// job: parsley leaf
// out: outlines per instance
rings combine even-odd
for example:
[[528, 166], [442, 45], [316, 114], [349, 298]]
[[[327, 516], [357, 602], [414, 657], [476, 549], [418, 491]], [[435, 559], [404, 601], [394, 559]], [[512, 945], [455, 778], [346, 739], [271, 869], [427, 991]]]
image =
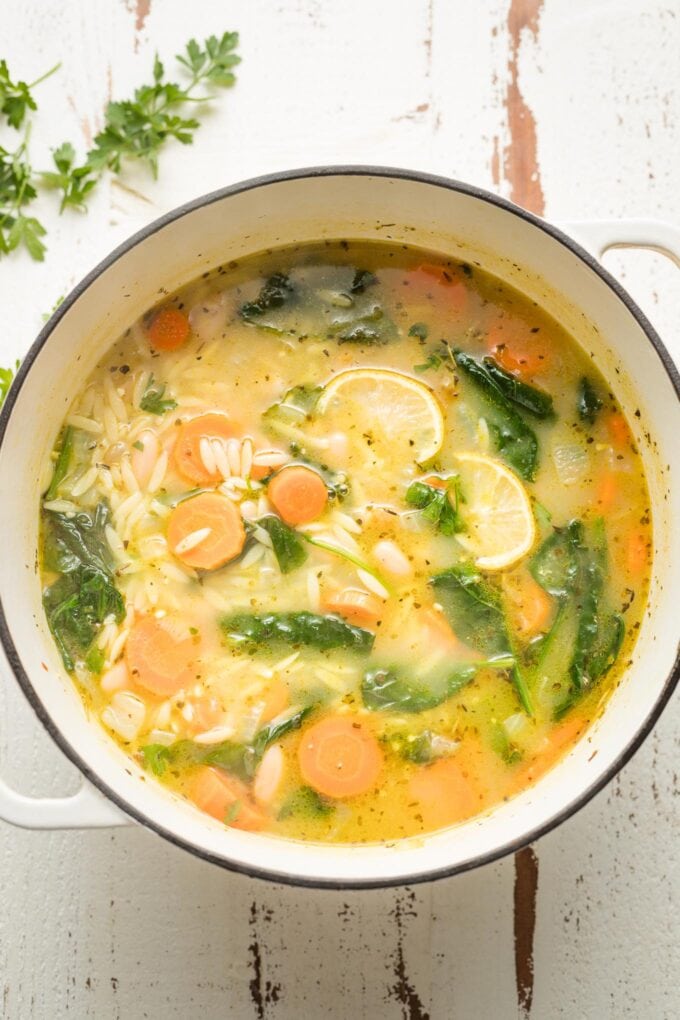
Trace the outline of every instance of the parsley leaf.
[[13, 381], [15, 373], [18, 368], [20, 363], [17, 358], [14, 369], [10, 368], [0, 368], [0, 409], [2, 406], [6, 398], [10, 386]]
[[177, 407], [177, 402], [171, 398], [164, 398], [165, 390], [165, 384], [159, 384], [155, 382], [153, 374], [151, 375], [140, 403], [140, 409], [159, 416]]
[[238, 42], [238, 33], [225, 32], [220, 39], [211, 35], [201, 47], [194, 38], [190, 40], [185, 49], [176, 59], [190, 73], [190, 80], [184, 85], [166, 80], [164, 65], [157, 55], [154, 60], [151, 83], [137, 88], [131, 99], [110, 102], [106, 108], [104, 128], [95, 136], [94, 144], [81, 165], [77, 165], [73, 148], [67, 141], [52, 153], [56, 170], [41, 174], [44, 184], [61, 192], [61, 210], [70, 207], [82, 210], [88, 197], [105, 171], [120, 175], [126, 160], [137, 160], [147, 164], [154, 178], [158, 175], [158, 155], [168, 139], [174, 138], [182, 144], [190, 144], [200, 123], [196, 116], [180, 116], [179, 109], [189, 103], [203, 103], [212, 98], [212, 93], [194, 94], [197, 86], [231, 87], [236, 81], [232, 68], [241, 60], [235, 52]]
[[37, 106], [30, 90], [43, 81], [57, 70], [60, 65], [56, 65], [38, 79], [28, 85], [22, 81], [12, 82], [7, 62], [3, 58], [0, 62], [0, 113], [5, 115], [10, 126], [16, 129], [21, 127], [28, 110], [35, 111]]

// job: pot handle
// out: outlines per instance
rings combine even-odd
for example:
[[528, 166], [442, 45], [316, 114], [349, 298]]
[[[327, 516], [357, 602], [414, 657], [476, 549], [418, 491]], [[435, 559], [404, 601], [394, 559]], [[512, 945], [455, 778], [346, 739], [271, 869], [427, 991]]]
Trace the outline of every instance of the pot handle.
[[680, 268], [680, 228], [664, 221], [649, 219], [575, 221], [564, 225], [565, 231], [571, 235], [599, 259], [608, 250], [614, 248], [641, 248], [653, 250], [668, 257]]
[[0, 819], [21, 828], [51, 830], [57, 829], [100, 828], [133, 824], [132, 820], [127, 817], [85, 780], [80, 787], [72, 796], [57, 798], [36, 798], [17, 793], [0, 778]]

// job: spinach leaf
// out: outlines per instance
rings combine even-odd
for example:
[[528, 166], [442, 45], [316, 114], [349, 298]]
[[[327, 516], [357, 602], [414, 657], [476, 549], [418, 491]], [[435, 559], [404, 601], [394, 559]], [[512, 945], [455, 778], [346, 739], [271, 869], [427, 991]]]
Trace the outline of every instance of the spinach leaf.
[[490, 732], [490, 742], [492, 750], [508, 765], [516, 764], [521, 761], [523, 756], [521, 751], [511, 742], [502, 724], [496, 721], [492, 721]]
[[583, 527], [580, 521], [572, 521], [566, 528], [554, 528], [553, 532], [541, 545], [530, 563], [530, 571], [535, 580], [552, 596], [565, 597], [574, 590], [578, 580], [580, 567], [579, 552], [582, 548], [583, 534]]
[[300, 816], [310, 818], [322, 818], [334, 813], [335, 807], [327, 798], [323, 797], [310, 787], [304, 785], [291, 793], [282, 806], [278, 814], [278, 819], [283, 820], [293, 816]]
[[434, 576], [431, 581], [437, 597], [452, 628], [460, 640], [491, 658], [499, 656], [512, 656], [511, 677], [523, 708], [530, 716], [534, 713], [529, 689], [508, 631], [505, 617], [498, 592], [469, 564], [460, 564]]
[[328, 328], [327, 337], [337, 340], [338, 344], [349, 343], [362, 344], [366, 346], [374, 346], [386, 344], [397, 338], [398, 332], [393, 321], [386, 316], [380, 304], [374, 304], [338, 312]]
[[588, 378], [584, 376], [580, 379], [577, 394], [577, 409], [580, 420], [588, 424], [593, 425], [603, 405], [603, 402], [595, 386]]
[[459, 512], [459, 505], [461, 501], [460, 485], [458, 477], [454, 476], [446, 480], [446, 488], [436, 487], [422, 481], [415, 481], [410, 484], [405, 495], [406, 502], [410, 505], [422, 510], [422, 516], [431, 523], [444, 535], [451, 536], [466, 529]]
[[619, 654], [625, 633], [623, 618], [609, 608], [604, 594], [607, 549], [603, 520], [598, 518], [590, 529], [589, 542], [583, 522], [573, 521], [565, 528], [559, 529], [542, 544], [531, 565], [533, 577], [550, 593], [560, 598], [562, 606], [539, 654], [535, 671], [536, 683], [546, 688], [550, 684], [555, 717], [560, 717], [610, 669]]
[[155, 383], [153, 373], [150, 377], [140, 402], [140, 409], [155, 415], [160, 416], [177, 407], [177, 402], [171, 398], [165, 398], [165, 384], [161, 384]]
[[244, 646], [252, 652], [259, 646], [273, 644], [303, 645], [323, 650], [341, 647], [364, 653], [370, 652], [376, 636], [369, 631], [350, 625], [335, 615], [321, 615], [302, 611], [300, 612], [255, 614], [239, 613], [224, 617], [220, 623], [223, 633], [232, 644]]
[[504, 396], [511, 402], [539, 419], [544, 420], [554, 417], [553, 400], [552, 396], [545, 391], [522, 381], [515, 375], [506, 371], [493, 357], [485, 357], [482, 363], [490, 377]]
[[269, 535], [272, 541], [273, 550], [282, 574], [288, 574], [302, 565], [308, 558], [307, 550], [295, 531], [275, 515], [267, 515], [257, 521], [258, 526], [264, 529]]
[[355, 272], [349, 289], [351, 294], [363, 293], [369, 287], [375, 285], [378, 281], [376, 275], [367, 270], [357, 269]]
[[483, 364], [458, 349], [454, 354], [456, 364], [476, 389], [482, 400], [485, 408], [485, 417], [496, 448], [500, 455], [527, 481], [534, 481], [538, 460], [538, 441], [535, 433], [526, 423], [511, 402], [500, 389]]
[[416, 337], [424, 342], [428, 338], [429, 332], [428, 326], [425, 323], [417, 322], [412, 324], [408, 331], [408, 335], [412, 337]]
[[146, 745], [140, 749], [143, 765], [157, 776], [163, 776], [169, 767], [183, 769], [200, 764], [217, 767], [245, 781], [251, 780], [268, 745], [281, 739], [285, 734], [299, 728], [304, 720], [317, 706], [308, 705], [282, 720], [274, 721], [259, 730], [251, 744], [244, 744], [228, 740], [215, 745], [204, 745], [188, 739], [181, 739], [168, 746], [157, 744]]
[[60, 513], [45, 511], [43, 515], [42, 549], [44, 567], [63, 575], [43, 592], [43, 602], [48, 622], [67, 669], [72, 670], [77, 659], [89, 659], [90, 665], [96, 667], [99, 661], [92, 646], [101, 624], [107, 616], [112, 615], [118, 623], [123, 618], [125, 610], [122, 597], [113, 584], [113, 563], [105, 532], [109, 514], [108, 507], [101, 502], [92, 512], [82, 511], [70, 517]]
[[83, 510], [71, 516], [59, 512], [45, 511], [43, 515], [43, 561], [46, 568], [57, 573], [72, 573], [84, 568], [90, 568], [110, 578], [113, 571], [113, 561], [105, 533], [105, 529], [109, 521], [109, 510], [105, 503], [101, 503], [91, 512]]
[[284, 718], [274, 720], [258, 731], [253, 746], [255, 754], [258, 758], [262, 756], [267, 747], [289, 733], [300, 728], [305, 719], [319, 706], [310, 703]]
[[443, 757], [450, 757], [457, 749], [459, 743], [442, 736], [428, 729], [416, 734], [396, 731], [381, 738], [388, 745], [392, 752], [397, 754], [404, 760], [420, 764], [426, 764]]
[[124, 618], [125, 609], [122, 597], [106, 575], [99, 570], [86, 567], [82, 567], [63, 575], [43, 592], [43, 601], [48, 623], [67, 669], [72, 670], [77, 659], [86, 657], [105, 618], [112, 614], [118, 623]]
[[73, 445], [73, 432], [71, 427], [67, 425], [62, 434], [61, 443], [51, 482], [43, 498], [47, 501], [54, 500], [57, 496], [59, 487], [68, 473]]
[[[404, 713], [418, 713], [435, 708], [454, 695], [470, 682], [481, 668], [498, 665], [497, 662], [485, 662], [457, 665], [446, 675], [415, 679], [405, 675], [398, 667], [382, 668], [371, 668], [365, 672], [361, 689], [364, 706], [373, 711], [396, 711]], [[504, 669], [512, 664], [512, 659], [508, 658], [504, 663]]]
[[510, 649], [505, 620], [498, 593], [473, 567], [467, 564], [461, 564], [450, 568], [434, 576], [430, 582], [453, 630], [460, 640], [490, 657], [508, 653]]
[[247, 322], [253, 322], [272, 309], [279, 308], [288, 303], [295, 296], [295, 288], [287, 275], [282, 273], [275, 273], [265, 281], [258, 296], [255, 300], [244, 303], [239, 310], [240, 316]]

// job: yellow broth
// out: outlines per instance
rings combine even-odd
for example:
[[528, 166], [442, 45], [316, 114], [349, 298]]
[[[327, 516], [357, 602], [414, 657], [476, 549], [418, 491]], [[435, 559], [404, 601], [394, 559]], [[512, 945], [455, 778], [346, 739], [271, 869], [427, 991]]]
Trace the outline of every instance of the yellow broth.
[[[519, 792], [552, 766], [587, 729], [621, 678], [645, 608], [651, 558], [651, 515], [641, 463], [615, 395], [576, 340], [534, 303], [481, 270], [413, 248], [343, 241], [278, 250], [222, 267], [165, 299], [114, 342], [74, 402], [53, 455], [57, 473], [42, 505], [44, 602], [55, 637], [90, 712], [150, 774], [227, 825], [270, 831], [292, 838], [342, 842], [391, 840], [454, 824]], [[304, 613], [346, 620], [337, 596], [347, 592], [371, 606], [362, 649], [311, 647], [300, 637], [239, 644], [225, 618]], [[173, 545], [172, 516], [208, 491], [231, 503], [249, 530], [241, 553], [215, 570], [190, 566], [212, 529], [196, 527]], [[292, 464], [305, 465], [328, 487], [328, 504], [313, 519], [288, 528], [300, 564], [280, 560], [263, 519], [277, 519], [274, 480]], [[187, 476], [177, 450], [184, 423], [207, 413], [226, 416], [230, 432], [192, 450], [209, 482]], [[472, 506], [460, 454], [487, 478], [500, 477], [516, 507]], [[511, 561], [494, 569], [476, 568], [470, 521], [479, 509], [491, 525], [492, 552]], [[540, 419], [508, 392], [515, 379], [552, 400], [553, 413]], [[460, 566], [492, 603], [490, 623], [460, 595]], [[312, 769], [304, 747], [338, 719], [352, 739], [326, 742]], [[505, 381], [485, 390], [460, 364], [466, 354], [486, 373], [490, 357]], [[328, 398], [330, 380], [358, 369], [378, 370], [378, 375], [352, 375], [352, 384]], [[160, 623], [170, 647], [144, 643], [142, 628]], [[513, 528], [526, 534], [529, 547], [517, 557], [507, 545]], [[452, 568], [457, 579], [439, 588], [431, 579]], [[370, 754], [348, 786], [341, 785], [364, 751]], [[406, 495], [419, 480], [425, 508]], [[395, 390], [383, 377], [384, 369], [401, 374]], [[489, 625], [495, 636], [491, 653], [481, 639]], [[85, 532], [91, 552], [72, 554]], [[446, 605], [451, 585], [463, 607]], [[560, 547], [545, 574], [551, 540]], [[91, 581], [98, 595], [82, 594]]]

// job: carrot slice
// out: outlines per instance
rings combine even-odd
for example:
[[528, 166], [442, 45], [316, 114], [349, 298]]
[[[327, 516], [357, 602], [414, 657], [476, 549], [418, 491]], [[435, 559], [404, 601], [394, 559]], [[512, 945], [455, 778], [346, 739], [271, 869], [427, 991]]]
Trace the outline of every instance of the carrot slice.
[[611, 441], [613, 446], [618, 449], [622, 449], [629, 445], [632, 441], [632, 436], [627, 421], [621, 413], [614, 412], [607, 416], [605, 424]]
[[267, 493], [270, 501], [284, 522], [292, 526], [308, 523], [318, 518], [325, 511], [328, 501], [328, 491], [322, 478], [315, 470], [299, 465], [295, 465], [281, 469], [269, 483]]
[[191, 705], [192, 711], [192, 718], [187, 724], [187, 728], [190, 732], [195, 734], [208, 731], [223, 721], [225, 716], [225, 710], [216, 697], [208, 695], [187, 700], [187, 704]]
[[533, 333], [527, 324], [519, 321], [501, 318], [492, 323], [487, 332], [487, 346], [490, 353], [506, 371], [530, 377], [540, 374], [548, 369], [551, 361], [549, 348], [543, 343], [540, 333]]
[[359, 589], [347, 588], [324, 600], [323, 608], [325, 612], [338, 614], [351, 623], [361, 626], [375, 627], [382, 616], [384, 602], [376, 595]]
[[357, 796], [371, 790], [376, 784], [383, 765], [383, 753], [375, 736], [352, 716], [329, 716], [309, 728], [302, 737], [298, 751], [300, 769], [305, 782], [319, 793], [336, 799]]
[[433, 293], [433, 283], [442, 287], [441, 291], [437, 290], [437, 295], [446, 305], [449, 312], [462, 313], [468, 305], [469, 290], [461, 275], [456, 269], [434, 264], [424, 263], [417, 268], [409, 272], [405, 279], [408, 281], [409, 295], [413, 297], [426, 296]]
[[643, 572], [649, 561], [649, 541], [645, 534], [639, 531], [632, 531], [628, 536], [626, 547], [626, 564], [630, 572], [634, 574], [639, 574]]
[[171, 513], [168, 521], [167, 538], [170, 551], [187, 566], [202, 570], [214, 570], [224, 565], [241, 553], [246, 540], [246, 534], [242, 518], [237, 507], [229, 498], [218, 493], [202, 493], [178, 504]]
[[147, 334], [150, 344], [155, 350], [170, 351], [176, 350], [184, 344], [190, 334], [190, 325], [187, 317], [180, 309], [170, 308], [165, 308], [156, 313], [147, 329]]
[[526, 570], [504, 576], [502, 585], [509, 602], [510, 613], [520, 635], [524, 638], [529, 638], [548, 630], [552, 618], [554, 605], [550, 597]]
[[510, 792], [519, 792], [529, 784], [533, 783], [557, 763], [561, 759], [580, 736], [587, 726], [587, 721], [580, 715], [571, 713], [565, 720], [556, 726], [548, 733], [544, 748], [526, 765], [517, 770], [510, 781]]
[[267, 820], [264, 814], [253, 803], [246, 786], [236, 779], [210, 767], [204, 767], [198, 773], [191, 786], [189, 794], [190, 798], [200, 809], [218, 820], [235, 828], [251, 831], [261, 830], [266, 824]]
[[173, 695], [193, 680], [195, 670], [194, 666], [197, 655], [196, 644], [191, 636], [182, 637], [178, 626], [166, 618], [159, 620], [151, 616], [144, 616], [135, 623], [130, 632], [126, 645], [126, 660], [130, 676], [137, 685], [156, 695], [167, 697]]
[[282, 679], [278, 678], [273, 679], [264, 695], [264, 706], [260, 719], [260, 723], [266, 723], [272, 720], [286, 709], [290, 702], [290, 692], [287, 684]]
[[174, 465], [179, 474], [188, 481], [200, 485], [217, 485], [222, 479], [221, 473], [208, 470], [203, 462], [200, 448], [202, 439], [223, 441], [240, 436], [242, 430], [226, 414], [214, 412], [209, 412], [183, 422], [177, 429], [177, 436], [173, 450]]
[[458, 639], [440, 610], [429, 608], [420, 613], [420, 619], [424, 632], [423, 648], [430, 650], [453, 651], [459, 646]]
[[409, 783], [409, 792], [412, 799], [417, 802], [417, 813], [422, 816], [423, 827], [427, 829], [442, 828], [464, 820], [477, 812], [480, 807], [479, 794], [466, 766], [454, 757], [420, 768]]
[[607, 513], [612, 507], [617, 497], [619, 486], [617, 474], [609, 470], [602, 471], [596, 492], [596, 501], [599, 513]]

